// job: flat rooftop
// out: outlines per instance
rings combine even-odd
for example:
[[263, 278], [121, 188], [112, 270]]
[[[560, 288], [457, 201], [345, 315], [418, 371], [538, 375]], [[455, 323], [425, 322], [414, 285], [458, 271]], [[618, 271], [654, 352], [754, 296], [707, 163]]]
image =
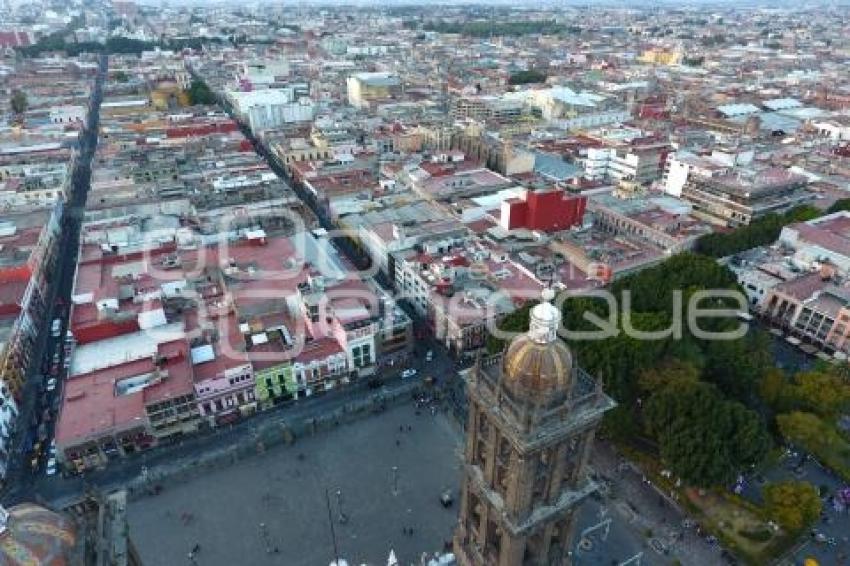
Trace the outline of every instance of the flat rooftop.
[[101, 369], [145, 358], [150, 359], [157, 352], [158, 344], [184, 338], [183, 322], [178, 322], [164, 325], [79, 346], [74, 350], [69, 374], [73, 376], [92, 372]]

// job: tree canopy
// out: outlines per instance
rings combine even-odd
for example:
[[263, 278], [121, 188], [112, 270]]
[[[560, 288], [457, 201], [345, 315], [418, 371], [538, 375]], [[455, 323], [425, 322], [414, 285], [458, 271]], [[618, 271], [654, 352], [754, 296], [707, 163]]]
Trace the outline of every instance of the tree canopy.
[[530, 70], [519, 71], [510, 75], [508, 82], [511, 85], [516, 85], [545, 82], [547, 75], [545, 72], [535, 69], [528, 69]]
[[788, 224], [814, 219], [822, 214], [819, 210], [806, 204], [794, 208], [783, 214], [769, 214], [754, 220], [749, 224], [725, 233], [716, 232], [702, 236], [697, 242], [695, 250], [699, 253], [717, 258], [724, 257], [752, 248], [773, 243], [778, 238], [783, 227]]
[[[603, 382], [606, 390], [620, 405], [606, 416], [605, 427], [613, 435], [626, 441], [642, 437], [643, 445], [657, 443], [660, 455], [679, 476], [694, 485], [709, 486], [727, 482], [745, 468], [760, 461], [766, 453], [771, 442], [763, 418], [747, 406], [756, 406], [765, 368], [770, 366], [769, 343], [764, 334], [752, 329], [743, 337], [723, 341], [706, 340], [693, 335], [684, 322], [680, 338], [669, 334], [651, 339], [641, 338], [625, 332], [624, 293], [630, 293], [629, 324], [642, 331], [667, 331], [675, 319], [687, 318], [688, 299], [701, 290], [738, 290], [736, 279], [729, 269], [706, 256], [686, 253], [677, 255], [658, 265], [617, 280], [609, 287], [620, 308], [615, 317], [616, 335], [602, 339], [569, 341], [577, 363]], [[589, 313], [608, 321], [609, 304], [596, 297], [578, 296], [565, 299], [562, 308], [564, 327], [570, 330], [591, 330], [597, 327], [586, 319]], [[529, 310], [529, 305], [504, 318], [499, 325], [504, 331], [523, 332], [528, 328]], [[736, 327], [740, 323], [732, 317], [725, 319], [711, 319], [700, 326], [714, 331]], [[494, 353], [504, 346], [502, 342], [492, 336], [488, 341], [488, 349]], [[675, 305], [681, 292], [682, 313]]]
[[793, 411], [802, 411], [809, 412], [829, 421], [833, 420], [840, 414], [850, 408], [850, 381], [846, 376], [846, 365], [831, 365], [798, 373], [789, 379], [779, 370], [766, 371], [759, 386], [762, 399], [777, 413], [785, 413]]
[[789, 532], [798, 533], [811, 524], [819, 517], [822, 504], [817, 489], [808, 482], [787, 481], [766, 485], [763, 491], [766, 512], [770, 518]]
[[23, 91], [17, 89], [12, 91], [10, 99], [10, 106], [14, 113], [18, 114], [22, 114], [26, 112], [28, 105], [28, 99], [26, 95]]
[[187, 94], [188, 94], [191, 105], [210, 105], [216, 103], [216, 96], [204, 81], [195, 78], [191, 83]]
[[68, 41], [68, 31], [60, 31], [42, 38], [35, 44], [18, 48], [18, 50], [22, 55], [30, 57], [37, 57], [47, 52], [62, 51], [71, 57], [84, 53], [133, 54], [137, 55], [143, 52], [152, 50], [160, 45], [159, 43], [118, 36], [109, 37], [105, 43]]
[[710, 384], [688, 380], [680, 380], [668, 384], [651, 396], [646, 404], [645, 415], [647, 427], [658, 441], [662, 458], [677, 475], [692, 485], [707, 487], [730, 482], [739, 472], [761, 461], [766, 455], [770, 445], [770, 440], [761, 418], [754, 412], [735, 401], [728, 401]]
[[826, 213], [829, 214], [841, 211], [850, 211], [850, 198], [846, 198], [844, 199], [840, 199], [835, 202], [827, 209]]
[[781, 414], [776, 417], [776, 422], [780, 432], [786, 441], [800, 447], [815, 456], [822, 463], [843, 477], [846, 481], [850, 481], [850, 443], [837, 428], [834, 423], [828, 421], [811, 412], [793, 411], [785, 414]]

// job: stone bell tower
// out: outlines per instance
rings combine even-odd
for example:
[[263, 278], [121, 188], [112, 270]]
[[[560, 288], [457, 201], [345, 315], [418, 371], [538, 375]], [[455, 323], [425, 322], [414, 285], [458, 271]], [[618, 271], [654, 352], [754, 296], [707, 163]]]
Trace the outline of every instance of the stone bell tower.
[[548, 566], [569, 564], [574, 513], [580, 503], [598, 487], [586, 476], [584, 468], [592, 445], [595, 429], [604, 413], [615, 405], [591, 376], [575, 365], [569, 349], [557, 334], [561, 318], [558, 308], [550, 303], [555, 293], [546, 289], [543, 301], [532, 309], [529, 331], [513, 340], [502, 354], [478, 360], [468, 379], [469, 412], [460, 516], [454, 539], [455, 556], [461, 566]]

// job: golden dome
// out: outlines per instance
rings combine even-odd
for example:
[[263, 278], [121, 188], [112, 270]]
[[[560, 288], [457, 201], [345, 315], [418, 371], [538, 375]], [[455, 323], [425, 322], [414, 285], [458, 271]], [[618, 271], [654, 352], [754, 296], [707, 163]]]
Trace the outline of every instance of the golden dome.
[[566, 393], [570, 389], [573, 363], [569, 348], [557, 335], [561, 319], [560, 311], [549, 302], [553, 295], [548, 289], [544, 294], [543, 301], [532, 309], [530, 327], [528, 333], [514, 338], [506, 350], [502, 362], [503, 385], [516, 396], [547, 397], [562, 392]]
[[80, 562], [76, 550], [76, 530], [71, 520], [59, 514], [37, 505], [26, 503], [12, 507], [7, 510], [0, 508], [0, 523], [3, 529], [0, 533], [0, 564], [15, 566], [69, 566]]

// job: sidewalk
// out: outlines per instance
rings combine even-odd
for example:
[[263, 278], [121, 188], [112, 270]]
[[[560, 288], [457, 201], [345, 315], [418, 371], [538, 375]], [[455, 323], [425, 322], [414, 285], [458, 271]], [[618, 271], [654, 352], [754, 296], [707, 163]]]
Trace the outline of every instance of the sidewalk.
[[[683, 527], [683, 521], [689, 518], [683, 511], [644, 479], [638, 468], [629, 462], [623, 462], [621, 457], [609, 443], [597, 439], [591, 458], [591, 465], [610, 486], [610, 493], [607, 498], [612, 509], [623, 519], [644, 533], [648, 539], [660, 541], [669, 551], [669, 556], [678, 560], [683, 564], [705, 566], [722, 565], [727, 562], [721, 557], [722, 548], [713, 546], [697, 535], [694, 529]], [[659, 552], [647, 543], [648, 556], [662, 557]]]

